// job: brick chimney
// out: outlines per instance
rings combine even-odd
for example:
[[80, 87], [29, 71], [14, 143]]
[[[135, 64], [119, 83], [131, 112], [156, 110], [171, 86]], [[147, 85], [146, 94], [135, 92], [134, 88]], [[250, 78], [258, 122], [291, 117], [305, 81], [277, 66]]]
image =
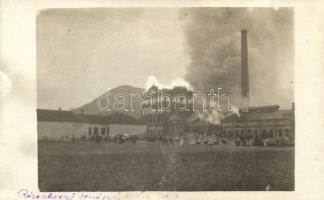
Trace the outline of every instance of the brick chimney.
[[249, 78], [248, 59], [248, 53], [247, 34], [247, 30], [241, 30], [241, 92], [242, 98], [244, 102], [244, 106], [249, 106]]

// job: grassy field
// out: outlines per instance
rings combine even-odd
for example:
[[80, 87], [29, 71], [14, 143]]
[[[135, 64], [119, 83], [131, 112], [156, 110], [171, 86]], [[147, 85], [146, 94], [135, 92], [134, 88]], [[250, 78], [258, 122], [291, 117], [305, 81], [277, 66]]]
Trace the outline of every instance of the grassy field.
[[138, 145], [126, 144], [74, 144], [40, 143], [38, 147], [39, 167], [39, 187], [41, 191], [166, 191], [253, 191], [264, 190], [269, 183], [275, 191], [287, 191], [294, 190], [294, 148], [254, 147], [212, 146], [184, 145], [136, 144]]

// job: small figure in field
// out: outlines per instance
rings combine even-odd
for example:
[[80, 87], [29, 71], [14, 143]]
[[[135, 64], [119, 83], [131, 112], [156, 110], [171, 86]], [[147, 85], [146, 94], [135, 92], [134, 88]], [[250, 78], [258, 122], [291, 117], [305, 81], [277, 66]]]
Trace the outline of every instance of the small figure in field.
[[136, 135], [134, 135], [130, 137], [133, 144], [135, 145], [138, 139]]

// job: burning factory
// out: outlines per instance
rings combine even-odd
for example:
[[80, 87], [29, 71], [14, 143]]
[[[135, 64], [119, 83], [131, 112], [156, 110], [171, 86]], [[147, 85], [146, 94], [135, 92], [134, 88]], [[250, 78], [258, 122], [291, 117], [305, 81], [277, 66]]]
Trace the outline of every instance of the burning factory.
[[[249, 71], [248, 60], [248, 50], [247, 31], [242, 29], [241, 34], [241, 93], [240, 104], [238, 112], [229, 112], [223, 113], [213, 116], [210, 112], [206, 114], [210, 117], [201, 117], [201, 112], [195, 112], [192, 108], [192, 101], [187, 102], [190, 108], [185, 112], [174, 110], [163, 110], [155, 109], [148, 111], [143, 111], [142, 115], [142, 119], [147, 126], [146, 137], [153, 140], [158, 138], [169, 137], [177, 138], [193, 136], [194, 137], [214, 137], [225, 138], [230, 141], [243, 140], [247, 139], [252, 140], [254, 144], [263, 144], [265, 140], [286, 140], [293, 141], [295, 136], [294, 103], [292, 103], [292, 108], [288, 110], [281, 110], [279, 105], [255, 106], [250, 105]], [[153, 85], [146, 93], [157, 94], [160, 92], [164, 92], [174, 97], [177, 95], [182, 94], [192, 99], [192, 92], [183, 87], [178, 87], [171, 89], [160, 89]], [[217, 118], [216, 120], [212, 118]]]

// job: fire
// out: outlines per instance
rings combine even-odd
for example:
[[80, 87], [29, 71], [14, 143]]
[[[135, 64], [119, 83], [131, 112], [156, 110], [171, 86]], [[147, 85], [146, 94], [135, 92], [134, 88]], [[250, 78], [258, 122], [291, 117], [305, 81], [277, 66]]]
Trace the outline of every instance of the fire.
[[195, 111], [193, 116], [191, 119], [192, 122], [198, 118], [203, 121], [206, 121], [212, 124], [216, 125], [220, 125], [221, 120], [233, 114], [237, 114], [235, 115], [239, 116], [239, 110], [237, 107], [233, 106], [230, 106], [232, 107], [225, 110], [210, 109], [210, 108], [206, 110]]
[[182, 86], [187, 88], [188, 89], [192, 89], [191, 85], [186, 81], [183, 79], [179, 77], [176, 77], [176, 78], [172, 80], [170, 84], [164, 84], [159, 81], [154, 75], [149, 75], [148, 79], [147, 80], [145, 85], [145, 89], [147, 90], [153, 85], [157, 86], [158, 88], [162, 88], [171, 89], [177, 86]]

